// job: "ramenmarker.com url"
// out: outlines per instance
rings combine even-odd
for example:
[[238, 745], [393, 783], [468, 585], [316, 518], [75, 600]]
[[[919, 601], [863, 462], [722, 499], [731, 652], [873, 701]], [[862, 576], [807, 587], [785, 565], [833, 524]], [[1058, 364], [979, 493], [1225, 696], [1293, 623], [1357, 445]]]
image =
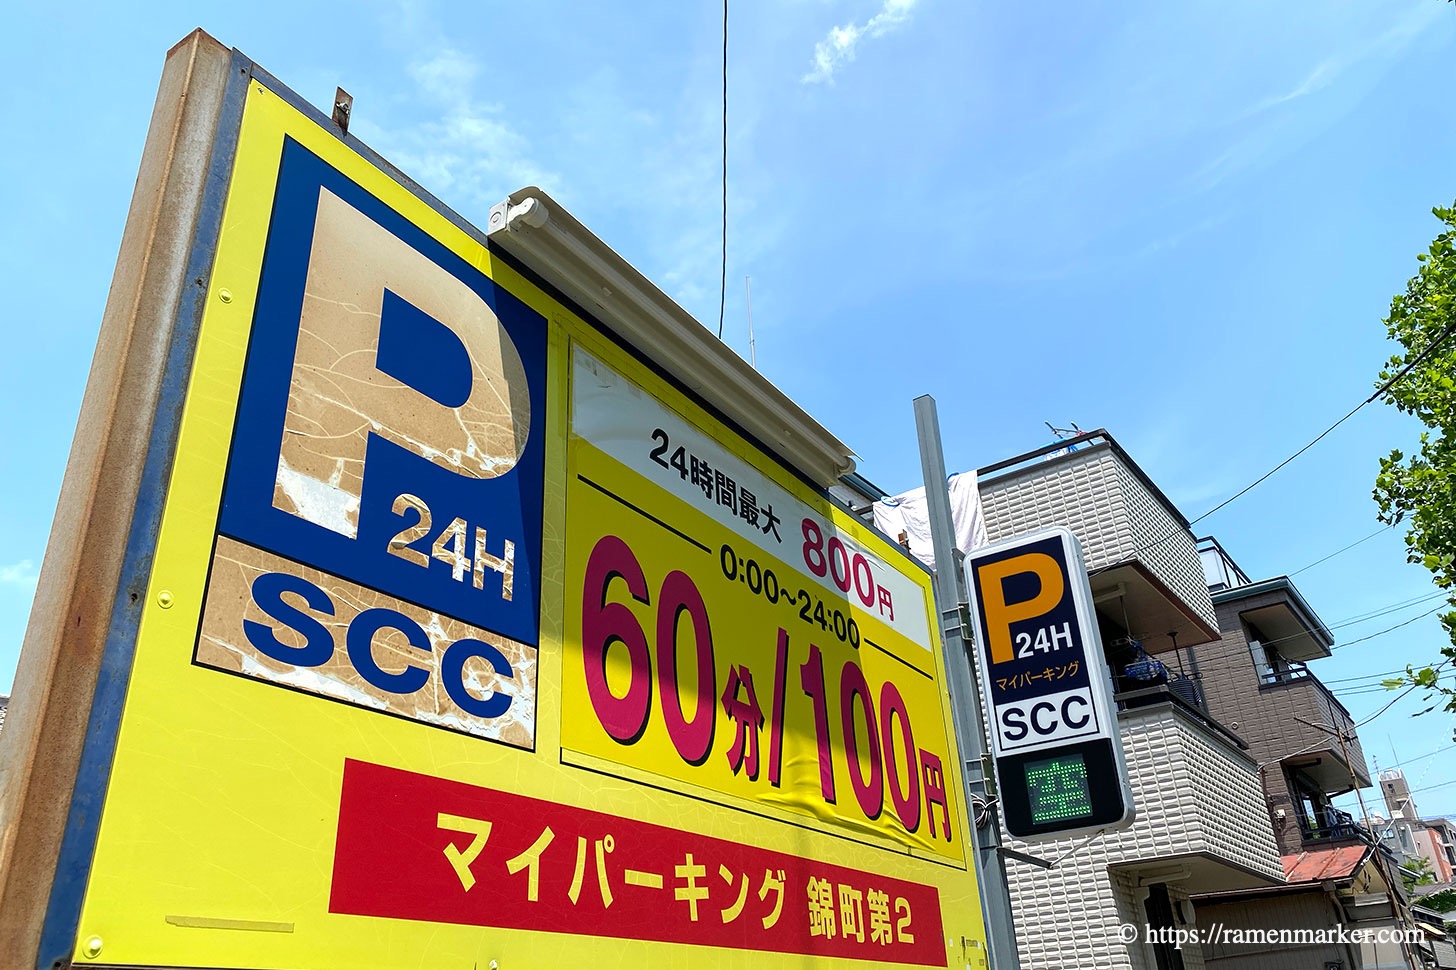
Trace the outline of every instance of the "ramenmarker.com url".
[[1375, 944], [1396, 943], [1425, 944], [1425, 933], [1420, 929], [1369, 928], [1365, 929], [1347, 927], [1341, 924], [1325, 928], [1264, 928], [1230, 927], [1218, 922], [1206, 927], [1152, 927], [1146, 924], [1122, 923], [1115, 933], [1120, 943], [1129, 944], [1140, 941], [1155, 944], [1171, 944], [1180, 951], [1187, 944], [1212, 945], [1274, 945]]

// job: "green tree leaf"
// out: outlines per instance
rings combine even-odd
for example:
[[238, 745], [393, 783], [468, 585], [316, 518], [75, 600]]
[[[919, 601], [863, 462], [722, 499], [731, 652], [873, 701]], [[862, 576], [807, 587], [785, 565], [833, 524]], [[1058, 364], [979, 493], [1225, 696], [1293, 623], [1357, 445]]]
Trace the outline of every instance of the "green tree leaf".
[[[1379, 374], [1378, 387], [1395, 378], [1384, 394], [1384, 401], [1425, 424], [1417, 453], [1408, 456], [1398, 449], [1381, 459], [1373, 493], [1380, 522], [1408, 524], [1405, 540], [1408, 560], [1429, 570], [1439, 588], [1446, 591], [1456, 607], [1456, 207], [1432, 209], [1445, 228], [1422, 254], [1417, 254], [1417, 273], [1407, 283], [1405, 292], [1394, 297], [1385, 323], [1389, 337], [1400, 345], [1402, 351], [1392, 356]], [[1440, 684], [1438, 667], [1409, 668], [1405, 677], [1382, 681], [1389, 690], [1414, 685], [1445, 697], [1445, 710], [1456, 714], [1456, 690]], [[1442, 623], [1456, 646], [1456, 615], [1443, 615]], [[1456, 662], [1455, 647], [1441, 650], [1448, 664]]]

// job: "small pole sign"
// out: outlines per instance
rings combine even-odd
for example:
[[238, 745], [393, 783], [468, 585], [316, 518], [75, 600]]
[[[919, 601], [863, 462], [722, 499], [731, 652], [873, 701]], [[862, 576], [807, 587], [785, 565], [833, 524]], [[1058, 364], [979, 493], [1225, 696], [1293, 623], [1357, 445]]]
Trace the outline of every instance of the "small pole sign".
[[1111, 684], [1080, 546], [1074, 534], [1063, 528], [1053, 528], [985, 546], [968, 555], [965, 566], [976, 635], [978, 670], [989, 713], [988, 726], [1007, 830], [1017, 839], [1035, 842], [1130, 826], [1135, 814], [1111, 691]]

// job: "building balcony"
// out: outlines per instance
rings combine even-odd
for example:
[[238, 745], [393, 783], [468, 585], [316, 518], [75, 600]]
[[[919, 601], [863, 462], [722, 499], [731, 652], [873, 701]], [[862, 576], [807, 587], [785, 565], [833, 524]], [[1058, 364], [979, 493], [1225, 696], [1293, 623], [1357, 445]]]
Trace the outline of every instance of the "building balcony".
[[1322, 793], [1339, 794], [1355, 788], [1369, 787], [1371, 780], [1354, 722], [1348, 711], [1326, 686], [1301, 663], [1295, 662], [1280, 670], [1263, 672], [1259, 689], [1262, 696], [1274, 702], [1268, 708], [1279, 711], [1283, 742], [1290, 750], [1300, 753], [1287, 755], [1279, 759], [1286, 770], [1297, 771], [1312, 780]]
[[1332, 807], [1313, 816], [1301, 818], [1299, 822], [1301, 836], [1305, 845], [1324, 842], [1341, 842], [1355, 840], [1369, 843], [1371, 840], [1368, 833], [1350, 813]]
[[1250, 648], [1258, 647], [1261, 640], [1268, 654], [1262, 661], [1277, 666], [1280, 661], [1307, 661], [1331, 656], [1332, 634], [1306, 602], [1289, 577], [1281, 576], [1256, 582], [1249, 579], [1214, 537], [1204, 537], [1197, 540], [1201, 563], [1215, 609], [1228, 603], [1237, 614], [1239, 626], [1250, 632]]
[[[1165, 685], [1118, 693], [1119, 723], [1137, 815], [1131, 828], [1099, 837], [1082, 853], [1094, 867], [1129, 871], [1184, 871], [1184, 878], [1203, 892], [1273, 884], [1282, 880], [1282, 869], [1256, 764], [1239, 738]], [[1026, 850], [1053, 857], [1061, 853], [1044, 846]], [[1051, 873], [1040, 872], [1034, 878], [1046, 879]]]
[[1106, 431], [1095, 431], [977, 470], [987, 532], [993, 541], [1052, 526], [1068, 527], [1081, 543], [1098, 612], [1109, 625], [1136, 640], [1153, 655], [1218, 639], [1216, 612], [1206, 584], [1196, 544], [1184, 517]]
[[1181, 867], [1188, 885], [1202, 892], [1244, 888], [1280, 881], [1282, 869], [1256, 765], [1241, 739], [1171, 689], [1154, 687], [1118, 694], [1119, 720], [1138, 816], [1120, 858], [1109, 860], [1110, 868], [1143, 877]]
[[1153, 886], [1163, 885], [1173, 899], [1186, 900], [1191, 894], [1274, 887], [1283, 882], [1283, 868], [1267, 811], [1256, 763], [1244, 749], [1243, 742], [1165, 685], [1129, 690], [1117, 696], [1119, 729], [1127, 760], [1136, 816], [1130, 828], [1097, 836], [1029, 846], [1007, 838], [1009, 847], [1058, 862], [1050, 869], [1018, 864], [1007, 868], [1023, 966], [1061, 967], [1077, 963], [1070, 954], [1098, 953], [1109, 967], [1127, 966], [1127, 942], [1117, 935], [1119, 924], [1141, 924], [1148, 918], [1142, 900]]

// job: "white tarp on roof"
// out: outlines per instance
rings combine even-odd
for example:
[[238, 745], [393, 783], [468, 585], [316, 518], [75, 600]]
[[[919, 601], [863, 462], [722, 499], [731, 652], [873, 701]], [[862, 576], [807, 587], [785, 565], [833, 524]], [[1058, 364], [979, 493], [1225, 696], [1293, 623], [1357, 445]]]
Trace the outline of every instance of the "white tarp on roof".
[[[923, 486], [874, 503], [873, 509], [875, 526], [897, 542], [903, 534], [908, 540], [910, 552], [932, 569], [935, 565], [925, 490]], [[981, 505], [975, 471], [950, 475], [947, 481], [954, 527], [956, 547], [967, 553], [989, 541]]]

